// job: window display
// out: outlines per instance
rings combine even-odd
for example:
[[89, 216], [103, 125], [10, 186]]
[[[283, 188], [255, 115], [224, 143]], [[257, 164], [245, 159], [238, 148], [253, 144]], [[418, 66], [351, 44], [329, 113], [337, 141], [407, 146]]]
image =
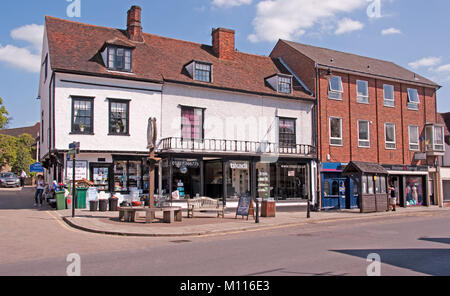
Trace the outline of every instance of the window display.
[[405, 180], [405, 189], [406, 205], [409, 206], [420, 206], [424, 205], [424, 198], [423, 200], [424, 194], [423, 195], [422, 177], [420, 176], [416, 176], [412, 177], [406, 177]]

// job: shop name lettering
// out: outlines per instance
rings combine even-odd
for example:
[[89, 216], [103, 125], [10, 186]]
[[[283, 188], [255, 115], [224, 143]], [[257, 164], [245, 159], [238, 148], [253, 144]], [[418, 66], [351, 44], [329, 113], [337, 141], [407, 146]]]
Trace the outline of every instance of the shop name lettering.
[[184, 291], [182, 292], [189, 291], [205, 291], [209, 293], [207, 294], [211, 294], [213, 292], [215, 285], [214, 283], [198, 283], [192, 282], [188, 280], [186, 283], [182, 283], [180, 287], [180, 291]]

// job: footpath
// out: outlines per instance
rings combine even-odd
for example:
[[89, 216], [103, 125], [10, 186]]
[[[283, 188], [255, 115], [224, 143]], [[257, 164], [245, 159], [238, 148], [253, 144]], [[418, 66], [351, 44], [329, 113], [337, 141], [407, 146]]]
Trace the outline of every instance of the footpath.
[[185, 211], [183, 215], [183, 221], [170, 224], [162, 223], [162, 213], [156, 215], [155, 223], [149, 224], [144, 224], [145, 218], [138, 219], [136, 223], [119, 222], [119, 212], [91, 212], [87, 210], [76, 210], [76, 217], [72, 218], [71, 210], [60, 211], [56, 212], [70, 226], [83, 231], [111, 235], [149, 237], [174, 237], [220, 235], [238, 233], [248, 231], [256, 231], [298, 226], [319, 223], [330, 223], [345, 220], [354, 221], [396, 217], [413, 216], [426, 216], [450, 213], [450, 208], [440, 208], [436, 206], [430, 207], [397, 208], [397, 211], [363, 214], [356, 210], [348, 210], [321, 212], [311, 212], [311, 218], [307, 220], [304, 208], [293, 208], [288, 211], [278, 211], [275, 218], [260, 218], [260, 223], [256, 224], [252, 215], [249, 219], [238, 217], [236, 220], [235, 210], [229, 209], [226, 213], [224, 218], [216, 218], [214, 213], [196, 213], [195, 218], [188, 219]]

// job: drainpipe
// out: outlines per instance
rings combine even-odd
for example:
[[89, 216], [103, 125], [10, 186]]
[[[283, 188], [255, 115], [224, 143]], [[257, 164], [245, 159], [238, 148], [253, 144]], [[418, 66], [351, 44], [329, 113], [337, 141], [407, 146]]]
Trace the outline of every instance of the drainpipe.
[[317, 211], [321, 211], [322, 206], [321, 203], [322, 202], [321, 197], [321, 179], [320, 177], [321, 173], [320, 169], [321, 163], [320, 164], [321, 147], [320, 143], [321, 135], [319, 135], [320, 113], [320, 105], [319, 76], [319, 72], [318, 65], [319, 64], [315, 63], [316, 79], [316, 89], [314, 94], [315, 98], [314, 106], [315, 110], [314, 114], [315, 120], [314, 124], [315, 134], [316, 160], [315, 158], [316, 164], [316, 176], [315, 174], [316, 182], [316, 187], [317, 207]]

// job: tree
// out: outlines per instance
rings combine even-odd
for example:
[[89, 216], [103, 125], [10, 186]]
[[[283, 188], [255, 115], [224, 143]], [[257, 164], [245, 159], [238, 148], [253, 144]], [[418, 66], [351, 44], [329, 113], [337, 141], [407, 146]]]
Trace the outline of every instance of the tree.
[[4, 105], [3, 107], [3, 100], [0, 96], [0, 129], [4, 129], [8, 124], [10, 120], [10, 119], [8, 116], [9, 114], [5, 107]]
[[34, 163], [35, 161], [32, 156], [33, 155], [33, 148], [34, 140], [32, 136], [28, 134], [24, 134], [18, 137], [7, 136], [5, 135], [0, 135], [0, 166], [4, 166], [9, 165], [12, 171], [19, 174], [23, 170], [29, 174], [30, 165]]

